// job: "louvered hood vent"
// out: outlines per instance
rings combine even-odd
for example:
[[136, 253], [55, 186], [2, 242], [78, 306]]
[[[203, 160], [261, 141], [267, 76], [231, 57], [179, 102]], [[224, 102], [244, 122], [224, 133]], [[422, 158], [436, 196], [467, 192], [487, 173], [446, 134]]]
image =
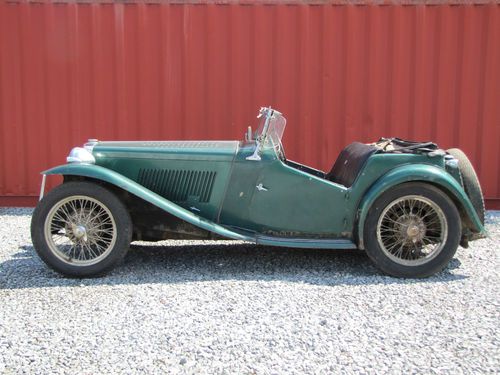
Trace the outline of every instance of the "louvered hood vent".
[[140, 169], [137, 182], [152, 191], [174, 202], [185, 202], [189, 199], [194, 199], [200, 202], [209, 202], [216, 175], [216, 172], [212, 171], [172, 170], [160, 169]]

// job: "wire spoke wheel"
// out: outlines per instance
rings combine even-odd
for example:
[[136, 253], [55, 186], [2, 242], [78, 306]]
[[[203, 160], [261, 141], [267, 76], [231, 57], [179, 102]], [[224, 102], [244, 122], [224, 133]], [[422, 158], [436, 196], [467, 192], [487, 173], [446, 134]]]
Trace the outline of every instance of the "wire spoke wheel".
[[52, 189], [38, 204], [33, 213], [31, 224], [31, 234], [34, 247], [41, 259], [53, 270], [70, 277], [92, 277], [101, 276], [109, 272], [121, 262], [127, 253], [133, 235], [133, 227], [129, 212], [123, 201], [114, 192], [102, 185], [86, 181], [68, 181]]
[[64, 262], [76, 266], [87, 266], [95, 264], [106, 258], [113, 249], [117, 238], [117, 226], [110, 210], [102, 202], [89, 196], [75, 195], [63, 199], [56, 203], [49, 212], [44, 223], [44, 231], [48, 247], [55, 256]]
[[433, 201], [425, 197], [417, 195], [407, 195], [392, 201], [383, 211], [378, 220], [376, 233], [379, 246], [388, 257], [398, 264], [409, 266], [417, 266], [428, 262], [437, 256], [445, 246], [448, 236], [448, 224], [443, 210]]

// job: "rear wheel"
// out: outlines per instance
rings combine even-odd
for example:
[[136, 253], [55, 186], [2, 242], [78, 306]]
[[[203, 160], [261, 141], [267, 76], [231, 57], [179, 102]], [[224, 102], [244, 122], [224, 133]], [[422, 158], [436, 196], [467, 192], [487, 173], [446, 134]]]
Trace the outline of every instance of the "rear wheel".
[[407, 183], [395, 187], [383, 193], [374, 203], [370, 209], [365, 223], [364, 238], [367, 253], [379, 268], [386, 273], [393, 276], [415, 278], [427, 277], [441, 271], [449, 262], [457, 250], [461, 234], [461, 221], [458, 210], [447, 195], [432, 185], [421, 183]]
[[35, 249], [44, 262], [53, 269], [68, 276], [77, 277], [85, 277], [102, 275], [117, 265], [124, 257], [131, 241], [132, 227], [130, 216], [125, 206], [113, 193], [101, 186], [87, 182], [70, 182], [59, 186], [50, 192], [39, 203], [33, 214], [31, 228], [32, 238]]

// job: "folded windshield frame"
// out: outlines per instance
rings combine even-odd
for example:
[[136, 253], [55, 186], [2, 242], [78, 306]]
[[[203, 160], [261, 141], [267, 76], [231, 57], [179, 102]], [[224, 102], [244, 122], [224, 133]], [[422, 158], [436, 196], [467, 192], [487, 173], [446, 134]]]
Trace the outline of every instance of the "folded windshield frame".
[[254, 152], [251, 156], [247, 157], [247, 160], [260, 160], [260, 151], [263, 149], [274, 148], [278, 156], [282, 147], [281, 140], [283, 136], [286, 125], [286, 119], [280, 112], [269, 107], [262, 107], [257, 117], [259, 120], [259, 125], [255, 134], [256, 147]]

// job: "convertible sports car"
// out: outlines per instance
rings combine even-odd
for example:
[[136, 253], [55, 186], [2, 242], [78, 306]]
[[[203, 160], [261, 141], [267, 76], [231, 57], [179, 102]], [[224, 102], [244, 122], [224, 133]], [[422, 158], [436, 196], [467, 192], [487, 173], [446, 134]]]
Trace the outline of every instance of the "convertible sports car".
[[[383, 138], [373, 144], [351, 143], [340, 153], [330, 172], [326, 173], [287, 159], [281, 141], [286, 121], [280, 112], [270, 108], [261, 108], [259, 115], [259, 126], [255, 133], [249, 128], [243, 141], [167, 141], [105, 142], [90, 140], [81, 148], [73, 148], [67, 159], [68, 163], [43, 172], [41, 199], [33, 214], [31, 229], [34, 248], [49, 267], [67, 276], [82, 277], [102, 275], [122, 261], [132, 240], [154, 241], [168, 239], [237, 239], [270, 246], [335, 249], [362, 248], [382, 271], [395, 277], [427, 277], [443, 269], [454, 255], [459, 244], [467, 248], [468, 242], [485, 236], [483, 196], [474, 170], [466, 156], [459, 149], [441, 150], [432, 142], [422, 143]], [[64, 182], [44, 196], [46, 175], [63, 174]]]

